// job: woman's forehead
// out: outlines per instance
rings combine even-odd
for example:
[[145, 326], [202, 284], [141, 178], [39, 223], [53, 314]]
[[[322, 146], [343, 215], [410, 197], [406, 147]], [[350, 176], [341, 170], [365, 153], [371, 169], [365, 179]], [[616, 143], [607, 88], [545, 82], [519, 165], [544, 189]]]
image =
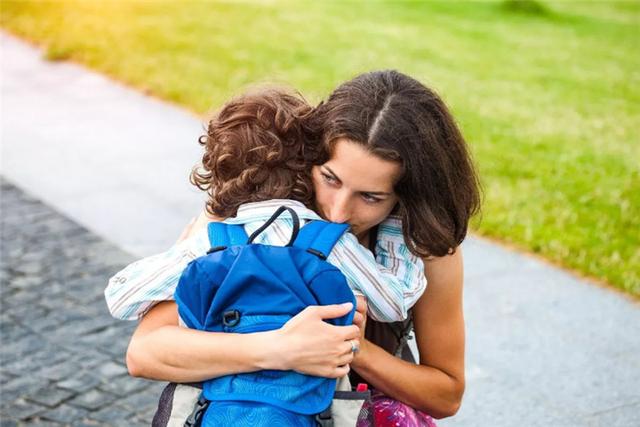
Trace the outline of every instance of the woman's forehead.
[[363, 145], [345, 139], [341, 139], [335, 142], [330, 160], [324, 166], [345, 184], [355, 190], [371, 192], [393, 192], [393, 187], [401, 172], [400, 163], [380, 158], [368, 151]]

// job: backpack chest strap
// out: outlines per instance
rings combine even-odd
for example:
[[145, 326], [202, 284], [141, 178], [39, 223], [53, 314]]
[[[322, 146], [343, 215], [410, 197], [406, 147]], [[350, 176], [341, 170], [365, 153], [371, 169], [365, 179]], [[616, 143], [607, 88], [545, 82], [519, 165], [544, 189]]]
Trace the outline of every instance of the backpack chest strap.
[[340, 224], [317, 220], [313, 220], [302, 227], [293, 245], [293, 246], [307, 251], [324, 259], [328, 257], [332, 249], [340, 238], [349, 228], [348, 224]]

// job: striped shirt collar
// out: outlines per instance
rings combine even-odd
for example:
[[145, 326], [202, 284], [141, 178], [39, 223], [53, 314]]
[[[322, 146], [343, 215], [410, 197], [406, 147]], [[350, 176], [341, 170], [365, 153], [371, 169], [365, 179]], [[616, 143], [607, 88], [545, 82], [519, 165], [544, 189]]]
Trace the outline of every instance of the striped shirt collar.
[[[294, 210], [298, 215], [302, 219], [312, 220], [321, 219], [317, 213], [307, 208], [300, 202], [288, 199], [274, 199], [266, 201], [247, 203], [240, 206], [235, 217], [229, 218], [224, 221], [225, 223], [236, 224], [242, 224], [257, 220], [265, 220], [271, 217], [276, 210], [281, 206], [285, 206]], [[290, 215], [283, 214], [282, 218], [288, 218]]]

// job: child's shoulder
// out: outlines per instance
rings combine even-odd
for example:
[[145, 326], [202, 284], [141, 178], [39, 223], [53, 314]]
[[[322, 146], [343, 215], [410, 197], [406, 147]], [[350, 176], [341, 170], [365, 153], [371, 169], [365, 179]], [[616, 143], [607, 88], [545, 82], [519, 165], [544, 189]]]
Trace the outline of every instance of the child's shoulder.
[[400, 244], [405, 244], [403, 233], [402, 221], [400, 216], [394, 215], [389, 215], [383, 222], [378, 225], [377, 241], [387, 241]]

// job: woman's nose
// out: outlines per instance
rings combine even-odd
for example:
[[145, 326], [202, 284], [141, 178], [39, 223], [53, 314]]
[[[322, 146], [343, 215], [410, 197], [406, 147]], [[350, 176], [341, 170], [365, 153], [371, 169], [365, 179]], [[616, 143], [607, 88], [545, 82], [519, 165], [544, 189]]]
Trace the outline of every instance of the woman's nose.
[[348, 223], [350, 219], [349, 199], [347, 194], [337, 194], [334, 198], [330, 211], [328, 219], [333, 222], [340, 223]]

